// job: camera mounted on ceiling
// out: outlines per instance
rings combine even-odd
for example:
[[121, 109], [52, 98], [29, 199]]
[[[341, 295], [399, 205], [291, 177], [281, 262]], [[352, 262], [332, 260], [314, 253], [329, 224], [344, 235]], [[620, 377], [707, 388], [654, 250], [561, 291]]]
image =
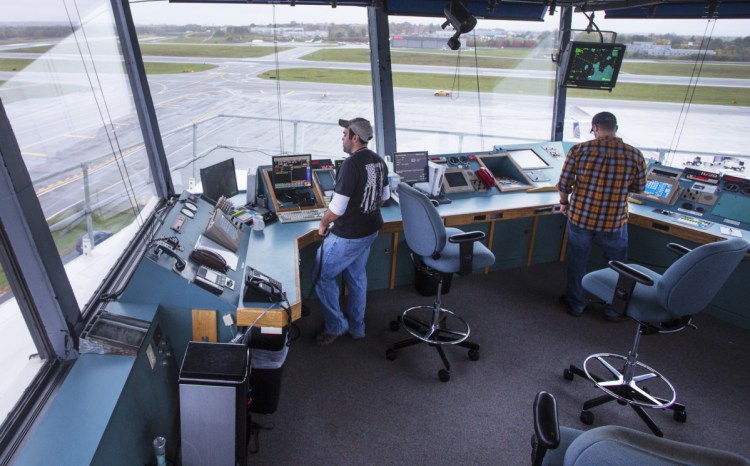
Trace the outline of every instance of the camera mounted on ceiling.
[[451, 50], [458, 50], [461, 45], [459, 39], [459, 35], [472, 31], [477, 23], [476, 18], [471, 14], [463, 3], [458, 0], [452, 0], [444, 7], [444, 14], [447, 20], [440, 26], [444, 29], [450, 24], [454, 28], [455, 32], [453, 36], [448, 40], [447, 44]]

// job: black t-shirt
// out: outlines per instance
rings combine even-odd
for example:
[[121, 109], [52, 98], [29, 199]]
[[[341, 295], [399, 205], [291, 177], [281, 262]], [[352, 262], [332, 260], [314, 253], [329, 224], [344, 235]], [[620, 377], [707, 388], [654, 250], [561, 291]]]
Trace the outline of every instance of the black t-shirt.
[[379, 206], [383, 188], [388, 184], [388, 172], [386, 164], [379, 155], [368, 149], [363, 149], [353, 154], [345, 160], [338, 173], [335, 189], [336, 193], [349, 197], [349, 201], [345, 212], [335, 222], [332, 231], [335, 235], [345, 238], [353, 239], [367, 236], [382, 228], [383, 222]]

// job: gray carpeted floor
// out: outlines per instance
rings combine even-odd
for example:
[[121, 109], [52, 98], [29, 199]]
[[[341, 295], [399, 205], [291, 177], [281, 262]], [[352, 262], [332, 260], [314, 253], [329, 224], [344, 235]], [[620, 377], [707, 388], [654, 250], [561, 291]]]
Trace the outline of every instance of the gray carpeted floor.
[[[358, 342], [345, 335], [326, 347], [316, 347], [311, 338], [323, 325], [317, 303], [311, 302], [312, 315], [297, 322], [302, 336], [293, 343], [285, 363], [278, 409], [273, 415], [253, 415], [253, 420], [269, 428], [258, 435], [258, 452], [249, 456], [249, 464], [278, 465], [301, 463], [321, 465], [383, 464], [447, 464], [529, 465], [533, 397], [540, 389], [552, 392], [557, 398], [561, 424], [588, 430], [578, 419], [582, 402], [600, 394], [589, 381], [579, 378], [567, 382], [561, 375], [570, 363], [580, 365], [586, 355], [596, 352], [628, 353], [637, 327], [633, 321], [614, 323], [605, 321], [601, 311], [591, 310], [579, 319], [566, 314], [556, 301], [564, 286], [564, 264], [555, 263], [467, 277], [455, 277], [450, 293], [444, 297], [443, 306], [463, 315], [472, 325], [472, 339], [482, 345], [480, 360], [471, 362], [465, 349], [446, 348], [452, 364], [451, 381], [442, 384], [436, 376], [441, 364], [437, 351], [425, 345], [402, 349], [396, 361], [388, 361], [384, 354], [391, 343], [406, 337], [406, 331], [391, 332], [389, 322], [406, 307], [432, 302], [409, 287], [371, 292], [368, 298], [367, 339]], [[668, 412], [649, 411], [667, 438], [731, 450], [750, 458], [749, 428], [746, 415], [750, 414], [750, 333], [699, 313], [694, 320], [699, 330], [644, 337], [640, 347], [640, 360], [664, 374], [677, 388], [678, 400], [687, 406], [687, 423], [678, 423]], [[595, 425], [617, 424], [645, 431], [649, 430], [629, 407], [611, 403], [594, 409]]]

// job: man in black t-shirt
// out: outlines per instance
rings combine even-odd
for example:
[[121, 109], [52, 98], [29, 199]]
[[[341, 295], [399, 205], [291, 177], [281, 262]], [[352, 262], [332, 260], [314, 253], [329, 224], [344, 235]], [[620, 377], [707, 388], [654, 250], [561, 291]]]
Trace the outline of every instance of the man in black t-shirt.
[[[324, 239], [317, 261], [322, 261], [315, 289], [322, 306], [324, 317], [324, 329], [315, 336], [319, 345], [329, 345], [335, 338], [348, 332], [354, 339], [362, 339], [365, 335], [364, 319], [366, 303], [367, 281], [366, 266], [370, 248], [383, 224], [380, 208], [390, 195], [388, 187], [388, 170], [382, 158], [366, 147], [373, 134], [370, 122], [363, 118], [355, 118], [351, 120], [339, 120], [339, 124], [343, 129], [343, 151], [350, 155], [339, 169], [333, 197], [325, 214], [320, 223], [318, 232]], [[336, 278], [341, 273], [349, 291], [345, 315], [339, 304], [339, 288]]]

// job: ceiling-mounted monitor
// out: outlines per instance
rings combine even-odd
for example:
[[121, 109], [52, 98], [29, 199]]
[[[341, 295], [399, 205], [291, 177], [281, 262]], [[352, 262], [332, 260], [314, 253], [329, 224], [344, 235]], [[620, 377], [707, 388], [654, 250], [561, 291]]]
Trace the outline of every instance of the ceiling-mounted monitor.
[[592, 89], [599, 89], [612, 90], [615, 86], [625, 52], [625, 44], [609, 43], [585, 42], [572, 41], [568, 45], [563, 55], [561, 65], [563, 71], [562, 86]]

